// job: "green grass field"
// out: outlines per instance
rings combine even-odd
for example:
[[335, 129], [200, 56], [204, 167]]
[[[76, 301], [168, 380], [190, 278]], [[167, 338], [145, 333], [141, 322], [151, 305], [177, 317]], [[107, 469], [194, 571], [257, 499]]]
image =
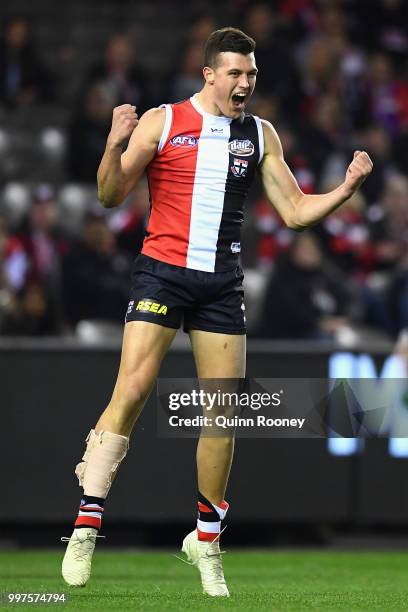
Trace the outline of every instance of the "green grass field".
[[182, 563], [168, 553], [120, 552], [99, 552], [95, 555], [93, 577], [85, 588], [73, 589], [66, 586], [60, 576], [61, 553], [43, 551], [0, 552], [0, 592], [65, 592], [69, 597], [68, 603], [43, 605], [35, 604], [0, 605], [5, 610], [27, 609], [48, 610], [58, 607], [62, 610], [83, 609], [97, 611], [107, 610], [176, 611], [207, 611], [212, 610], [263, 611], [342, 610], [350, 612], [356, 610], [408, 610], [408, 554], [399, 552], [249, 552], [229, 553], [224, 556], [224, 568], [231, 594], [229, 600], [216, 600], [202, 595], [197, 570]]

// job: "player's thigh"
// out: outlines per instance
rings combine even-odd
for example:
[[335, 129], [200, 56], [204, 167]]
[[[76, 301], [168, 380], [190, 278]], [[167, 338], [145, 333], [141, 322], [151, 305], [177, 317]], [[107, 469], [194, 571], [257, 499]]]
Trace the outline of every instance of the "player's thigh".
[[216, 333], [200, 330], [191, 330], [189, 333], [197, 370], [197, 374], [199, 378], [244, 378], [246, 366], [246, 334], [230, 334]]
[[[220, 416], [230, 418], [240, 413], [234, 400], [235, 394], [242, 391], [245, 376], [246, 356], [246, 336], [242, 334], [226, 334], [209, 332], [201, 330], [190, 330], [190, 337], [195, 359], [198, 377], [200, 381], [200, 389], [209, 394], [217, 394], [217, 398], [223, 396], [225, 400], [213, 403], [210, 414], [208, 406], [203, 406], [203, 414], [214, 418]], [[216, 437], [228, 442], [234, 435], [234, 427], [220, 428], [211, 425], [208, 430], [204, 426], [201, 431], [201, 437]]]
[[135, 384], [138, 388], [141, 394], [146, 394], [150, 389], [156, 380], [162, 360], [171, 344], [177, 330], [145, 321], [132, 321], [125, 324], [120, 366], [115, 391], [121, 391], [124, 386], [128, 387]]

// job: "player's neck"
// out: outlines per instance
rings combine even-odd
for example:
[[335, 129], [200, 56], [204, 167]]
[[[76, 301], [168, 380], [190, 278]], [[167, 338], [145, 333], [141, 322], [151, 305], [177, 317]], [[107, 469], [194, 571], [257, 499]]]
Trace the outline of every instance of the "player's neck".
[[218, 107], [215, 103], [209, 91], [204, 87], [201, 91], [197, 93], [195, 97], [201, 107], [205, 112], [219, 117], [223, 116], [223, 115]]

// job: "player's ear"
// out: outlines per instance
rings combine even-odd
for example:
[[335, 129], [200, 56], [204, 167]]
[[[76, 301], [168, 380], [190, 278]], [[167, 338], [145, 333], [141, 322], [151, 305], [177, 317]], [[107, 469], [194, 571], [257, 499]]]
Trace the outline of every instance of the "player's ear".
[[206, 82], [207, 83], [211, 85], [215, 84], [214, 83], [214, 71], [212, 68], [208, 67], [204, 67], [203, 70], [203, 75]]

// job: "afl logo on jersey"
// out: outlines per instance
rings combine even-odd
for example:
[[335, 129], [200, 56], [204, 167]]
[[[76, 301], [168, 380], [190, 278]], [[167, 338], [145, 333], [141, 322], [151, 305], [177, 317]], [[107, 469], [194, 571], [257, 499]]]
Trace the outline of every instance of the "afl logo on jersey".
[[173, 137], [170, 141], [171, 145], [175, 146], [176, 147], [194, 147], [197, 145], [198, 141], [196, 137], [191, 135], [178, 135]]
[[248, 139], [244, 140], [240, 140], [236, 139], [228, 143], [228, 148], [230, 153], [234, 155], [243, 156], [251, 156], [254, 152], [254, 144]]

